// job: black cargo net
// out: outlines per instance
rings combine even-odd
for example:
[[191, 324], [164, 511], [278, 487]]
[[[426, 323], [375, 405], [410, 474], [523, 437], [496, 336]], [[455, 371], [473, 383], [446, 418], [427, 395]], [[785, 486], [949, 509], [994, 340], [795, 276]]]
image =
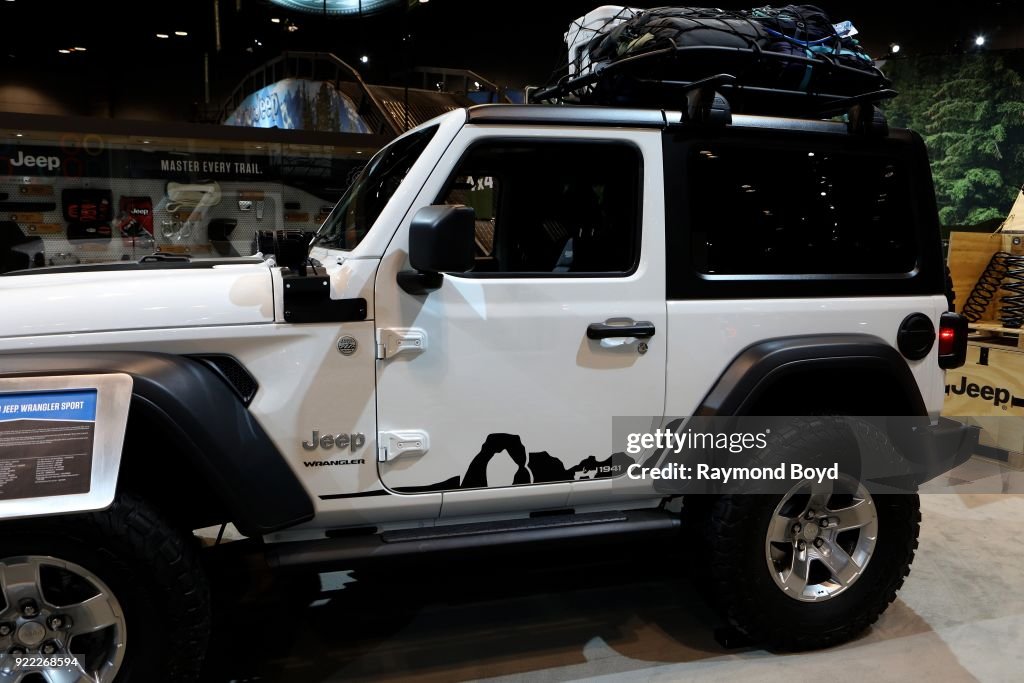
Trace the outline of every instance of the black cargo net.
[[780, 8], [766, 7], [740, 11], [695, 7], [665, 7], [648, 10], [622, 9], [613, 14], [598, 10], [574, 22], [566, 36], [569, 53], [563, 76], [553, 86], [561, 97], [578, 98], [581, 102], [631, 104], [637, 97], [622, 80], [624, 76], [662, 81], [690, 82], [727, 72], [742, 83], [804, 93], [820, 91], [824, 81], [840, 96], [887, 88], [888, 83], [856, 39], [852, 25], [835, 26], [821, 9], [808, 5], [788, 5]]

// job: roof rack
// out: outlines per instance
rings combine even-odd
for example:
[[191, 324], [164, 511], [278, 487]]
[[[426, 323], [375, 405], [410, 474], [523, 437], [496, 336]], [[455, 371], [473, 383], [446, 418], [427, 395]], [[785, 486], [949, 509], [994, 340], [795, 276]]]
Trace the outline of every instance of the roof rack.
[[[859, 132], [885, 130], [885, 118], [876, 105], [897, 95], [878, 68], [860, 69], [840, 64], [825, 55], [809, 57], [766, 51], [758, 47], [748, 48], [698, 46], [660, 49], [595, 67], [591, 72], [574, 78], [566, 78], [554, 85], [532, 93], [531, 103], [587, 104], [683, 109], [690, 121], [726, 122], [732, 112], [816, 119], [825, 119], [846, 115], [851, 123], [851, 130]], [[772, 87], [781, 72], [802, 68], [802, 90]]]

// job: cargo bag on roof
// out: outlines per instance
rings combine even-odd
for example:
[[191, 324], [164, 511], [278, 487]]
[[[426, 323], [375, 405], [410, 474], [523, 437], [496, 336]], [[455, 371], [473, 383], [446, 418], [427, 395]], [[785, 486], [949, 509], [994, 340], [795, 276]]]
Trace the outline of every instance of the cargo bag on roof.
[[[824, 11], [814, 5], [788, 5], [781, 8], [763, 7], [743, 13], [761, 25], [771, 38], [767, 51], [779, 54], [789, 54], [810, 58], [821, 56], [840, 65], [865, 71], [873, 77], [876, 73], [873, 60], [854, 37], [858, 32], [849, 21], [833, 25]], [[806, 91], [811, 69], [808, 65], [791, 65], [784, 73], [802, 78], [798, 89]], [[786, 78], [787, 85], [792, 85], [792, 78]]]
[[668, 48], [677, 48], [707, 46], [742, 48], [767, 48], [770, 42], [769, 37], [760, 24], [738, 14], [713, 8], [667, 7], [645, 11], [618, 25], [596, 44], [592, 44], [591, 59], [594, 63], [608, 62], [627, 57]]
[[624, 22], [636, 16], [640, 10], [614, 5], [607, 5], [599, 7], [574, 21], [569, 30], [564, 36], [569, 52], [568, 70], [570, 77], [591, 72], [592, 53], [595, 46], [606, 38], [609, 32]]
[[617, 7], [602, 7], [576, 21], [566, 38], [570, 51], [569, 77], [563, 84], [564, 93], [597, 103], [624, 104], [665, 104], [641, 96], [647, 85], [656, 82], [693, 82], [723, 74], [735, 77], [735, 95], [740, 89], [814, 94], [842, 98], [887, 89], [889, 83], [854, 37], [858, 33], [849, 21], [834, 26], [824, 11], [813, 5], [788, 5], [780, 8], [766, 7], [743, 11], [728, 11], [715, 8], [673, 7], [639, 10]]

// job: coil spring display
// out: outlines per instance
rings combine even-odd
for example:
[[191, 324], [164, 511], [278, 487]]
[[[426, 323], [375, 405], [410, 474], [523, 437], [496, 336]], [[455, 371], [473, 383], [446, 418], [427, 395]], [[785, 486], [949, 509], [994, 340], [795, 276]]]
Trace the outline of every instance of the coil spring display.
[[977, 322], [984, 317], [999, 291], [1007, 271], [1006, 259], [1010, 254], [1003, 252], [996, 252], [993, 256], [965, 303], [961, 313], [971, 322]]
[[1003, 277], [1000, 316], [1001, 323], [1005, 328], [1020, 329], [1024, 320], [1024, 255], [1004, 254], [1005, 273]]

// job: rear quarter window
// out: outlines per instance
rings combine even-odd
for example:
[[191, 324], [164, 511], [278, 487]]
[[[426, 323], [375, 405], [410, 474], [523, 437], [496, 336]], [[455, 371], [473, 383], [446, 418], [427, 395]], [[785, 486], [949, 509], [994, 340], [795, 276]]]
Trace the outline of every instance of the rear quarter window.
[[727, 129], [704, 137], [691, 132], [665, 133], [668, 298], [734, 298], [933, 294], [942, 292], [940, 236], [927, 154], [917, 137], [900, 131], [888, 138], [752, 129]]
[[691, 241], [694, 267], [703, 275], [908, 274], [917, 267], [917, 237], [909, 170], [902, 160], [883, 154], [862, 154], [832, 150], [809, 144], [787, 146], [717, 141], [691, 147], [687, 160], [690, 182]]

